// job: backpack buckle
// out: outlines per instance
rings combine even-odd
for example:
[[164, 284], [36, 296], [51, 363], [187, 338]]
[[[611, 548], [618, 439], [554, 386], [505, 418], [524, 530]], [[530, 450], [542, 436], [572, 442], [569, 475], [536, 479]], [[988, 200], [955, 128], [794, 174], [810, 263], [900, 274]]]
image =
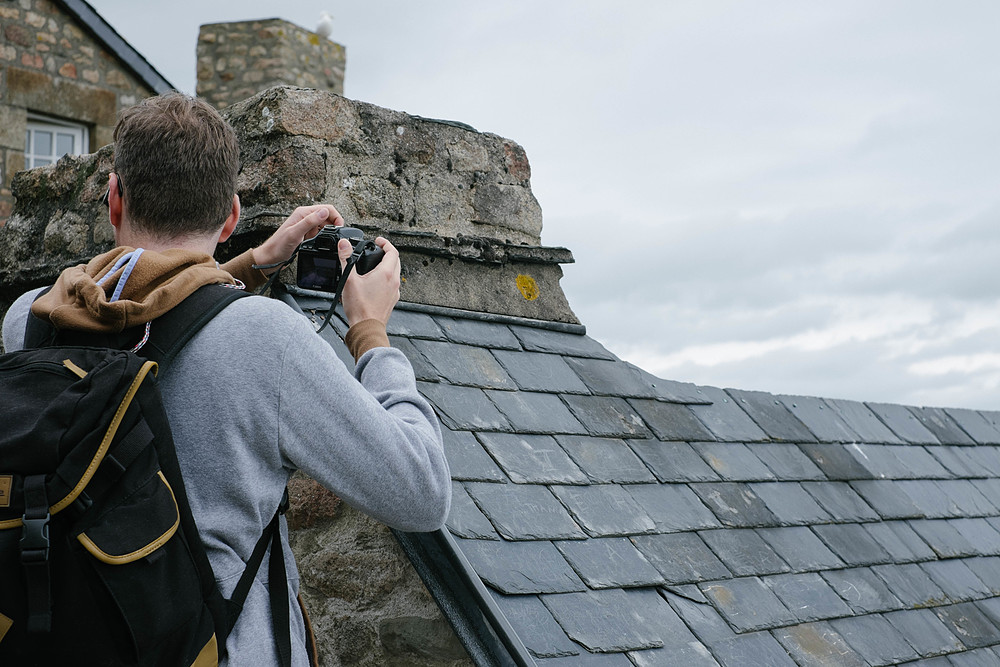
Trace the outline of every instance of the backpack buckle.
[[48, 561], [50, 544], [49, 535], [49, 526], [50, 516], [47, 512], [44, 518], [32, 518], [22, 517], [23, 527], [22, 536], [20, 542], [21, 559], [23, 563], [36, 563]]

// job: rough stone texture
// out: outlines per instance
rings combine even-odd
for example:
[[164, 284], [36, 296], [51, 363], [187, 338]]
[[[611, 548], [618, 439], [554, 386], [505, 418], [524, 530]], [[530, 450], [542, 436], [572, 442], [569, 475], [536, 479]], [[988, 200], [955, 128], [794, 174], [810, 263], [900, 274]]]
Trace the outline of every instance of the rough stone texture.
[[288, 84], [342, 94], [347, 50], [343, 46], [286, 21], [277, 18], [273, 19], [201, 25], [197, 47], [197, 94], [221, 109], [274, 85]]
[[90, 132], [90, 150], [94, 151], [110, 142], [117, 111], [153, 93], [131, 71], [105, 50], [97, 40], [52, 0], [21, 0], [0, 3], [0, 119], [0, 227], [8, 219], [15, 201], [11, 188], [13, 177], [24, 165], [25, 123], [29, 112], [62, 118], [87, 125]]

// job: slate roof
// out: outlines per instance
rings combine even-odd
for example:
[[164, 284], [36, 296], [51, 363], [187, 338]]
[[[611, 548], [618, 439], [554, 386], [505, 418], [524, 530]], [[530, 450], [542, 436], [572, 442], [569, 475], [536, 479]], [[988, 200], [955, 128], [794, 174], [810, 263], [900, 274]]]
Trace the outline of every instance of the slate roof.
[[[423, 548], [400, 537], [422, 575], [440, 565], [450, 568], [436, 589], [466, 587], [472, 601], [441, 603], [457, 629], [481, 612], [492, 619], [490, 635], [502, 656], [472, 653], [478, 664], [536, 664], [542, 666], [773, 665], [1000, 664], [1000, 412], [910, 407], [703, 387], [662, 380], [620, 360], [577, 328], [400, 304], [389, 325], [391, 341], [411, 358], [421, 390], [440, 414], [454, 485], [453, 507], [445, 530]], [[335, 332], [324, 333], [348, 364], [352, 363]], [[298, 297], [301, 307], [323, 309], [319, 300]]]

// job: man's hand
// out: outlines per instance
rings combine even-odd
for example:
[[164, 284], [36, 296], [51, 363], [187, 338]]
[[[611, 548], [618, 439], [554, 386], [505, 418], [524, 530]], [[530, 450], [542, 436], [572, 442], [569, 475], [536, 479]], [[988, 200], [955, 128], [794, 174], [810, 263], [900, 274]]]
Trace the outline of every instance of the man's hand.
[[[374, 241], [385, 253], [379, 264], [366, 274], [360, 275], [353, 269], [347, 278], [341, 298], [349, 327], [366, 319], [375, 319], [387, 324], [392, 311], [399, 299], [400, 279], [400, 264], [399, 253], [389, 241], [382, 237], [377, 237]], [[340, 239], [338, 246], [338, 252], [343, 270], [353, 251], [351, 243], [345, 239]]]
[[[255, 265], [270, 265], [287, 260], [301, 242], [317, 235], [324, 225], [344, 226], [344, 220], [340, 213], [331, 205], [321, 204], [310, 206], [298, 207], [262, 245], [252, 250]], [[278, 268], [263, 270], [265, 274], [270, 274]]]

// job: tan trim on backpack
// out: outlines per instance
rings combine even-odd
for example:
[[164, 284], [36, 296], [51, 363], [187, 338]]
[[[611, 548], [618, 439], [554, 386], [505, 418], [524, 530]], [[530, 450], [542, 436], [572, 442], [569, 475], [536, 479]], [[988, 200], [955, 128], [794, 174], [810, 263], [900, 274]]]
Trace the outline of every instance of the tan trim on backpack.
[[84, 370], [69, 359], [68, 358], [62, 361], [64, 366], [80, 378], [85, 378], [88, 372]]
[[126, 411], [146, 376], [151, 370], [155, 371], [157, 364], [151, 361], [146, 361], [133, 380], [126, 394], [118, 408], [94, 457], [84, 474], [71, 492], [61, 500], [51, 506], [49, 514], [53, 515], [72, 504], [87, 485], [106, 454], [122, 420]]
[[13, 624], [13, 620], [6, 616], [0, 613], [0, 643]]
[[201, 650], [190, 667], [217, 667], [218, 663], [218, 642], [215, 634], [213, 634], [208, 643]]
[[77, 536], [78, 541], [94, 556], [102, 562], [113, 565], [120, 565], [130, 563], [145, 557], [157, 550], [175, 534], [179, 526], [180, 520], [180, 514], [177, 504], [176, 498], [172, 489], [161, 471], [157, 471], [157, 475], [170, 492], [177, 514], [176, 520], [168, 530], [151, 542], [143, 547], [127, 554], [115, 555], [108, 554], [101, 549], [84, 532]]

